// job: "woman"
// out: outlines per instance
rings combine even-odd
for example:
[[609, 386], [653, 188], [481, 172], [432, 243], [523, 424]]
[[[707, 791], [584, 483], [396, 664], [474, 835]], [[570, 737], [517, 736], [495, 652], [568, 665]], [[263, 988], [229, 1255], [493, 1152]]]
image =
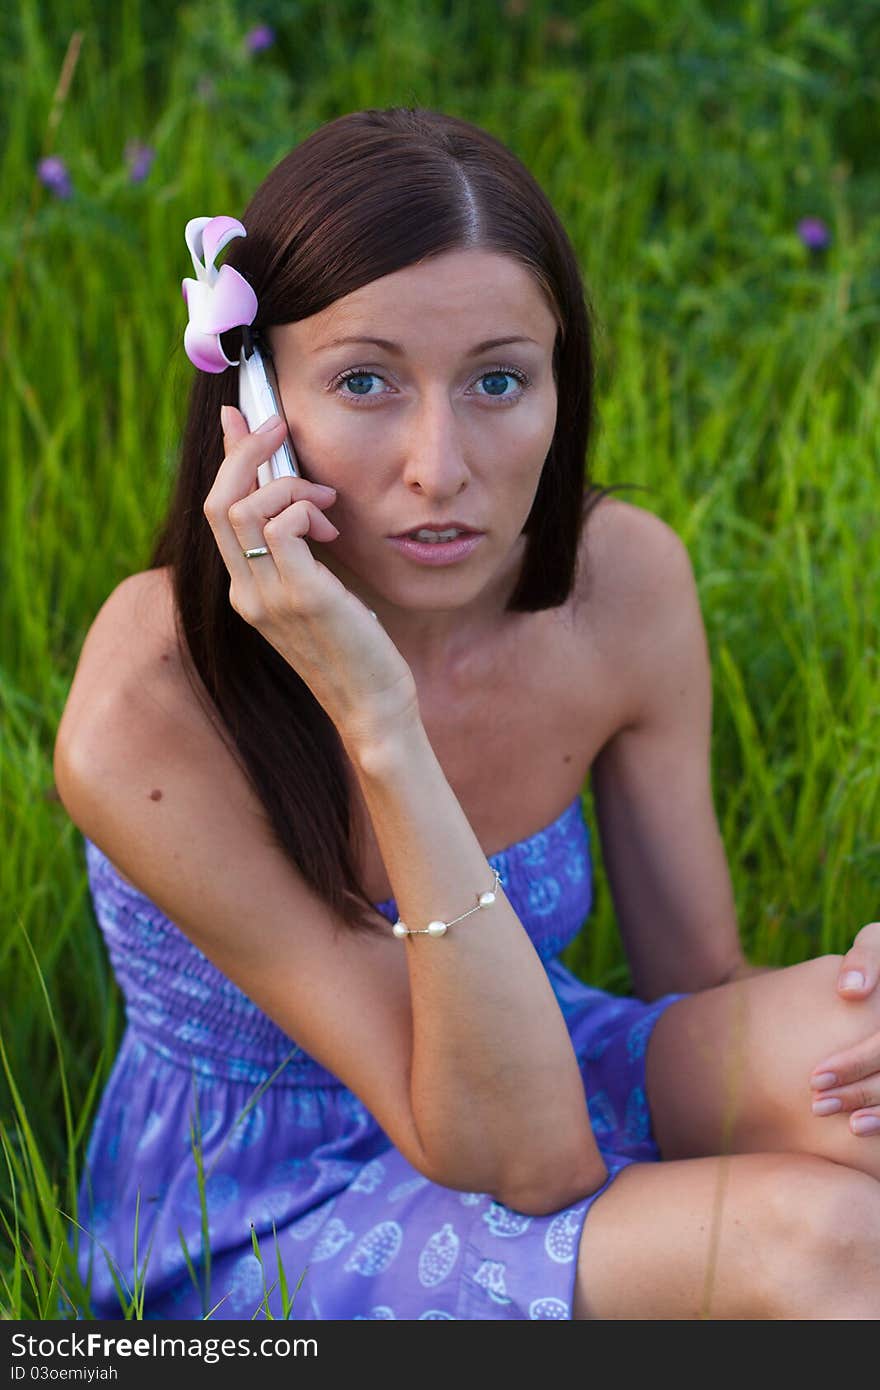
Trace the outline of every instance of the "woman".
[[[577, 261], [558, 219], [528, 170], [491, 135], [442, 113], [397, 109], [349, 114], [321, 128], [279, 163], [256, 192], [226, 259], [257, 292], [255, 331], [272, 351], [300, 476], [257, 485], [257, 469], [283, 442], [286, 424], [251, 435], [236, 408], [236, 372], [196, 376], [176, 492], [150, 567], [114, 590], [88, 635], [59, 730], [55, 777], [68, 812], [84, 833], [94, 905], [127, 1000], [129, 1025], [92, 1134], [82, 1196], [80, 1260], [99, 1316], [119, 1316], [113, 1273], [132, 1283], [132, 1232], [147, 1251], [144, 1312], [150, 1317], [252, 1317], [281, 1260], [298, 1318], [876, 1317], [880, 1311], [880, 1147], [851, 1126], [877, 1114], [877, 924], [869, 924], [844, 966], [864, 970], [861, 988], [838, 990], [839, 957], [758, 973], [744, 963], [709, 781], [710, 685], [705, 639], [687, 550], [663, 521], [584, 485], [594, 408], [591, 332]], [[590, 910], [589, 843], [579, 798], [589, 772], [614, 900], [639, 999], [617, 999], [581, 984], [557, 959]], [[400, 533], [454, 527], [480, 533], [467, 542], [401, 543]], [[267, 1306], [284, 1315], [283, 1289], [274, 1287]]]

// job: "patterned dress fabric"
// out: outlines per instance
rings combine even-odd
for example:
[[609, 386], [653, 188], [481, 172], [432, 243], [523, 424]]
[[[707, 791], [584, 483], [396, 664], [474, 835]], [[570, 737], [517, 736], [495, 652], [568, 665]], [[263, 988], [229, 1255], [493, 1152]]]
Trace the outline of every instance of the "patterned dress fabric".
[[[590, 837], [579, 796], [545, 829], [489, 857], [548, 974], [580, 1065], [592, 1126], [610, 1175], [600, 1191], [546, 1217], [521, 1214], [483, 1193], [452, 1190], [424, 1178], [397, 1150], [358, 1097], [308, 1055], [207, 959], [149, 899], [125, 882], [93, 841], [84, 842], [93, 906], [126, 1002], [127, 1026], [93, 1126], [80, 1193], [78, 1261], [97, 1318], [122, 1317], [116, 1283], [133, 1290], [134, 1228], [147, 1319], [244, 1319], [286, 1316], [278, 1263], [283, 1268], [290, 1319], [570, 1319], [582, 1228], [592, 1205], [625, 1165], [659, 1160], [645, 1092], [644, 1057], [655, 1021], [678, 994], [651, 1002], [613, 996], [580, 982], [557, 957], [583, 926], [592, 904]], [[398, 914], [392, 898], [376, 907], [393, 924]], [[207, 1218], [210, 1261], [202, 1259], [203, 1220]]]

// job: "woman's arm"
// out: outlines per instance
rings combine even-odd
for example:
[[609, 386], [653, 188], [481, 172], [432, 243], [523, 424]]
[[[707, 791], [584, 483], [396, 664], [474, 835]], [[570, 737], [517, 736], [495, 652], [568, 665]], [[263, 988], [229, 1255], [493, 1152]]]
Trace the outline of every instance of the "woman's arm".
[[[740, 946], [730, 875], [715, 816], [710, 779], [711, 677], [706, 639], [691, 562], [686, 548], [671, 528], [650, 513], [629, 507], [615, 511], [615, 551], [621, 558], [606, 605], [613, 620], [615, 663], [630, 693], [631, 719], [601, 752], [593, 768], [593, 787], [605, 863], [636, 992], [651, 999], [667, 992], [700, 990], [773, 969], [746, 962]], [[880, 1034], [872, 1034], [855, 1047], [817, 1061], [810, 1084], [826, 1097], [838, 1096], [847, 1110], [880, 1115]], [[841, 999], [860, 1002], [877, 988], [880, 924], [863, 925], [840, 966], [837, 991]]]
[[[555, 1211], [600, 1186], [606, 1173], [592, 1136], [576, 1060], [554, 996], [530, 941], [501, 889], [494, 905], [451, 927], [444, 938], [398, 941], [379, 913], [375, 934], [353, 933], [317, 898], [277, 843], [256, 792], [197, 701], [174, 654], [173, 619], [160, 573], [149, 572], [126, 580], [107, 601], [86, 639], [56, 741], [54, 769], [60, 796], [73, 821], [182, 932], [295, 1041], [360, 1097], [389, 1138], [419, 1172], [448, 1187], [484, 1191], [528, 1215]], [[490, 868], [419, 723], [372, 753], [359, 773], [402, 915], [413, 926], [464, 912], [494, 880]], [[360, 769], [355, 740], [347, 746]]]
[[[272, 429], [251, 433], [239, 411], [224, 406], [224, 458], [203, 507], [231, 579], [230, 604], [301, 676], [334, 724], [360, 781], [396, 901], [410, 923], [459, 916], [494, 884], [486, 858], [435, 757], [423, 727], [414, 674], [374, 613], [320, 559], [321, 549], [340, 535], [321, 508], [333, 506], [333, 495], [298, 477], [278, 479], [253, 490], [258, 465], [277, 445]], [[414, 1038], [405, 1058], [419, 1143], [437, 1168], [482, 1191], [494, 1186], [512, 1206], [537, 1203], [552, 1212], [599, 1187], [606, 1173], [592, 1133], [577, 1061], [556, 997], [530, 939], [502, 890], [491, 911], [480, 914], [482, 931], [452, 930], [445, 936], [392, 941], [407, 952]], [[262, 542], [263, 552], [251, 560], [250, 549]]]
[[626, 698], [627, 722], [603, 748], [593, 764], [591, 780], [604, 863], [636, 994], [650, 1000], [669, 992], [703, 990], [752, 972], [741, 949], [731, 879], [714, 809], [710, 774], [711, 676], [707, 645], [689, 553], [677, 534], [657, 517], [629, 506], [615, 515], [613, 583], [609, 581], [604, 618], [616, 679]]
[[[481, 1172], [504, 1188], [508, 1204], [522, 1211], [557, 1210], [598, 1187], [607, 1174], [591, 1130], [580, 1073], [567, 1029], [539, 955], [501, 887], [493, 904], [450, 928], [443, 937], [409, 936], [399, 943], [408, 963], [412, 1005], [411, 1091], [414, 1120], [424, 1147], [445, 1169]], [[423, 928], [434, 919], [448, 921], [475, 906], [479, 894], [493, 887], [493, 873], [434, 753], [419, 718], [375, 746], [348, 748], [371, 818], [401, 918], [408, 927]]]

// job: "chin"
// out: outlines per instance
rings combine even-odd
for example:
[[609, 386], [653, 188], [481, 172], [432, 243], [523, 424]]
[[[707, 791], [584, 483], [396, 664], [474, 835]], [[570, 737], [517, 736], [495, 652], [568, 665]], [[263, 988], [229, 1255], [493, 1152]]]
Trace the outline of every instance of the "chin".
[[[384, 536], [347, 555], [341, 537], [330, 544], [319, 543], [310, 547], [313, 556], [332, 570], [344, 585], [372, 607], [370, 595], [387, 604], [419, 612], [448, 611], [450, 605], [446, 596], [454, 592], [459, 596], [453, 607], [463, 607], [473, 600], [488, 586], [494, 583], [512, 562], [515, 552], [521, 552], [526, 540], [520, 536], [514, 538], [499, 564], [488, 566], [483, 554], [491, 543], [488, 536], [479, 548], [480, 564], [451, 565], [440, 569], [415, 566], [399, 567], [399, 558]], [[413, 602], [414, 591], [424, 595], [426, 591], [432, 596], [427, 603], [423, 599]]]

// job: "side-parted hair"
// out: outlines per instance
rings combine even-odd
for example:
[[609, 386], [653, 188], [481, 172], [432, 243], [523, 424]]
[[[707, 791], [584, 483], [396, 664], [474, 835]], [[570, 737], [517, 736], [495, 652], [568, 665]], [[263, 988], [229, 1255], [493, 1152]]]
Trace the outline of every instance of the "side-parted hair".
[[[253, 286], [259, 306], [253, 328], [265, 339], [265, 328], [310, 317], [375, 279], [452, 250], [478, 248], [513, 256], [535, 278], [558, 323], [552, 364], [558, 399], [555, 431], [523, 533], [527, 536], [523, 567], [506, 611], [534, 612], [564, 604], [574, 588], [581, 533], [588, 515], [609, 489], [589, 485], [587, 455], [595, 424], [595, 381], [591, 318], [577, 259], [557, 214], [529, 170], [495, 137], [469, 122], [429, 109], [399, 107], [351, 112], [320, 127], [275, 166], [257, 189], [241, 218], [248, 236], [231, 242], [226, 258]], [[230, 606], [230, 578], [202, 508], [224, 455], [219, 413], [222, 404], [237, 404], [238, 368], [215, 374], [194, 371], [174, 492], [151, 555], [150, 567], [171, 566], [178, 640], [186, 673], [203, 707], [261, 799], [278, 842], [316, 894], [352, 929], [388, 928], [358, 880], [349, 762], [334, 724], [298, 673]], [[226, 354], [238, 360], [241, 330], [222, 335]]]

